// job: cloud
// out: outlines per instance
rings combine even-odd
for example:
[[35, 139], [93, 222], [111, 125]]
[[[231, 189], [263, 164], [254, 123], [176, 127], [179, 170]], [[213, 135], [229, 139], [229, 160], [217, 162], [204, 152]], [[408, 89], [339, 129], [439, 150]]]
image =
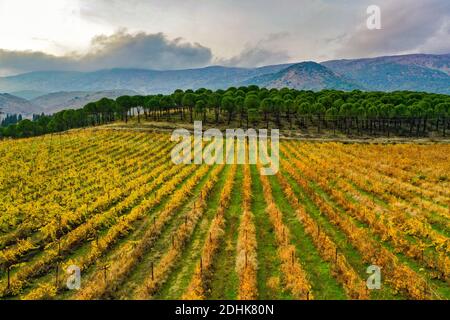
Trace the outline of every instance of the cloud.
[[[386, 1], [380, 5], [382, 30], [370, 30], [365, 26], [365, 21], [354, 30], [346, 33], [345, 37], [336, 40], [339, 45], [336, 51], [336, 56], [342, 56], [350, 58], [355, 57], [363, 57], [390, 54], [397, 54], [415, 52], [448, 52], [450, 35], [448, 25], [448, 21], [450, 18], [450, 3], [446, 0], [426, 0], [422, 1], [410, 0]], [[440, 44], [438, 49], [436, 44]]]
[[87, 54], [70, 53], [64, 56], [57, 56], [40, 52], [0, 50], [0, 73], [6, 73], [4, 71], [17, 73], [33, 71], [52, 70], [77, 71], [89, 71], [112, 68], [136, 68], [159, 69], [177, 69], [198, 67], [208, 65], [212, 60], [212, 53], [210, 49], [199, 44], [185, 42], [180, 38], [169, 40], [163, 33], [149, 34], [142, 32], [134, 34], [129, 34], [123, 29], [109, 36], [101, 35], [93, 38]]
[[241, 53], [228, 59], [216, 59], [216, 63], [227, 66], [246, 67], [256, 67], [273, 64], [285, 63], [291, 59], [287, 51], [283, 50], [274, 50], [273, 47], [278, 47], [277, 43], [289, 37], [289, 33], [274, 33], [276, 34], [271, 34], [262, 40], [258, 41], [255, 45], [247, 44]]

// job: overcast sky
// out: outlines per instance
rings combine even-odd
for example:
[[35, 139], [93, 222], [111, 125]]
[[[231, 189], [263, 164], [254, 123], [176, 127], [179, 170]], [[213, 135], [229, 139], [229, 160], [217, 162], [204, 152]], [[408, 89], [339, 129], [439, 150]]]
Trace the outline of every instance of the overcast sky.
[[[85, 71], [117, 67], [128, 68], [172, 69], [198, 67], [216, 64], [247, 67], [308, 60], [319, 61], [341, 58], [371, 57], [382, 55], [414, 53], [450, 53], [450, 0], [238, 0], [19, 0], [0, 0], [0, 76], [38, 70], [72, 70]], [[367, 30], [367, 7], [374, 4], [381, 8], [382, 30]]]

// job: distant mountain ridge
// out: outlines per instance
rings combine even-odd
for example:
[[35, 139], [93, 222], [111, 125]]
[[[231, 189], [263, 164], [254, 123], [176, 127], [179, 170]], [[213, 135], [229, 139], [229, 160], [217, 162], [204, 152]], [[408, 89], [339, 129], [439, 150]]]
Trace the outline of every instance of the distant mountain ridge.
[[431, 55], [419, 54], [417, 55], [391, 56], [368, 59], [342, 60], [337, 60], [324, 62], [321, 64], [332, 70], [339, 75], [344, 75], [352, 81], [359, 84], [367, 90], [385, 91], [408, 90], [450, 94], [450, 54], [440, 55]]
[[[0, 78], [0, 92], [33, 91], [45, 92], [78, 91], [131, 90], [144, 94], [169, 93], [177, 89], [197, 89], [203, 87], [215, 90], [246, 84], [257, 84], [262, 86], [273, 87], [289, 86], [293, 88], [314, 90], [331, 89], [351, 90], [355, 88], [372, 91], [374, 90], [387, 91], [404, 90], [421, 91], [450, 94], [450, 54], [438, 55], [416, 54], [407, 55], [345, 60], [333, 60], [320, 63], [308, 62], [268, 66], [257, 68], [237, 68], [216, 66], [194, 69], [162, 71], [139, 69], [114, 69], [89, 72], [41, 71]], [[296, 65], [295, 69], [288, 69]]]
[[4, 114], [21, 114], [26, 116], [30, 116], [34, 113], [40, 113], [42, 108], [25, 99], [6, 93], [0, 93], [0, 111]]
[[284, 64], [251, 69], [214, 66], [198, 69], [162, 71], [139, 69], [119, 69], [101, 70], [93, 72], [72, 72], [50, 71], [34, 72], [13, 76], [0, 78], [0, 91], [7, 92], [26, 90], [32, 90], [49, 92], [68, 91], [91, 91], [114, 90], [133, 90], [142, 93], [170, 93], [177, 89], [185, 89], [205, 87], [213, 89], [226, 88], [234, 84], [242, 82], [255, 76], [277, 72], [291, 65]]
[[255, 84], [263, 87], [280, 89], [286, 87], [302, 90], [309, 90], [318, 91], [324, 89], [330, 89], [343, 90], [347, 91], [357, 89], [362, 89], [361, 87], [334, 73], [334, 72], [322, 65], [314, 62], [303, 62], [289, 67], [276, 73], [272, 74], [255, 77], [245, 82], [248, 84]]
[[40, 113], [50, 114], [67, 109], [76, 109], [81, 108], [88, 103], [97, 101], [104, 97], [112, 99], [125, 95], [137, 95], [137, 92], [130, 90], [108, 90], [106, 91], [84, 91], [58, 92], [42, 95], [29, 100], [10, 94], [0, 94], [0, 110], [5, 114], [21, 114], [27, 117], [29, 117], [34, 114], [42, 114]]
[[87, 104], [87, 103], [97, 101], [104, 97], [112, 99], [115, 99], [120, 96], [127, 95], [137, 95], [137, 92], [130, 90], [107, 90], [109, 91], [88, 92], [84, 91], [64, 92], [57, 92], [48, 94], [32, 99], [31, 103], [41, 107], [43, 112], [47, 114], [57, 112], [66, 109], [76, 109], [81, 108]]

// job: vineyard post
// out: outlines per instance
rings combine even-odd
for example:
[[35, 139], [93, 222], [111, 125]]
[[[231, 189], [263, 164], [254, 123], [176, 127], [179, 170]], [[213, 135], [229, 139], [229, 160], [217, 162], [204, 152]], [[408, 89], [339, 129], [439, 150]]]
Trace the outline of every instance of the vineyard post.
[[420, 193], [421, 201], [421, 206], [422, 212], [424, 208], [423, 203], [423, 191], [422, 188]]
[[291, 259], [292, 265], [294, 265], [295, 257], [295, 255], [294, 248], [291, 253]]
[[152, 260], [151, 265], [151, 272], [152, 282], [154, 279], [154, 264]]
[[[62, 218], [60, 214], [57, 218], [58, 229], [57, 230], [57, 238], [59, 233], [60, 235], [61, 233], [61, 226]], [[60, 257], [61, 253], [60, 237], [59, 239], [58, 237], [58, 257]]]
[[245, 268], [247, 268], [248, 257], [247, 256], [248, 254], [246, 250], [245, 253]]
[[307, 295], [307, 300], [309, 300], [310, 292], [308, 290]]
[[59, 264], [57, 261], [56, 266], [55, 282], [55, 285], [57, 291], [59, 288]]
[[200, 273], [202, 273], [203, 266], [202, 257], [200, 257]]
[[101, 269], [102, 271], [103, 269], [104, 275], [104, 280], [106, 284], [107, 281], [107, 271], [109, 268], [109, 266], [105, 264]]
[[335, 261], [337, 264], [338, 254], [338, 249], [336, 246], [335, 251]]
[[7, 269], [7, 289], [9, 290], [11, 285], [10, 280], [10, 274], [11, 266], [8, 266]]

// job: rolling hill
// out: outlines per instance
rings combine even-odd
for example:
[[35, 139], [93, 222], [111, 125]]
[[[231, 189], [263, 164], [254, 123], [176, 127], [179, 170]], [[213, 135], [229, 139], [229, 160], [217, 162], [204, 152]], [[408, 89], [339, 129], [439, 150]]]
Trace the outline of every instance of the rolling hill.
[[104, 97], [114, 99], [123, 95], [136, 95], [137, 92], [130, 90], [108, 90], [106, 91], [80, 91], [58, 92], [42, 95], [29, 100], [8, 93], [0, 94], [0, 110], [5, 114], [21, 114], [26, 117], [41, 113], [50, 114], [66, 109], [76, 109], [81, 108], [88, 103], [91, 102], [97, 101]]
[[85, 91], [57, 92], [48, 94], [32, 99], [31, 103], [35, 105], [40, 106], [44, 113], [48, 114], [60, 111], [66, 109], [76, 109], [81, 108], [88, 103], [91, 102], [97, 101], [104, 97], [114, 99], [123, 95], [137, 95], [137, 92], [129, 90], [110, 90], [108, 91], [99, 91], [95, 92]]
[[408, 90], [450, 94], [450, 54], [442, 55], [413, 55], [382, 57], [370, 59], [342, 60], [336, 60], [321, 63], [339, 75], [344, 75], [353, 82], [359, 84], [368, 90], [385, 91]]
[[25, 116], [30, 116], [33, 114], [41, 113], [42, 109], [38, 106], [31, 102], [25, 99], [6, 93], [0, 93], [0, 111], [5, 114], [21, 114]]
[[329, 69], [320, 64], [313, 62], [305, 62], [296, 64], [276, 73], [257, 77], [250, 79], [245, 82], [247, 84], [255, 84], [263, 87], [280, 89], [284, 87], [293, 88], [299, 90], [312, 90], [317, 91], [325, 89], [350, 90], [357, 89], [361, 89], [361, 87], [352, 83], [341, 76], [337, 75]]

